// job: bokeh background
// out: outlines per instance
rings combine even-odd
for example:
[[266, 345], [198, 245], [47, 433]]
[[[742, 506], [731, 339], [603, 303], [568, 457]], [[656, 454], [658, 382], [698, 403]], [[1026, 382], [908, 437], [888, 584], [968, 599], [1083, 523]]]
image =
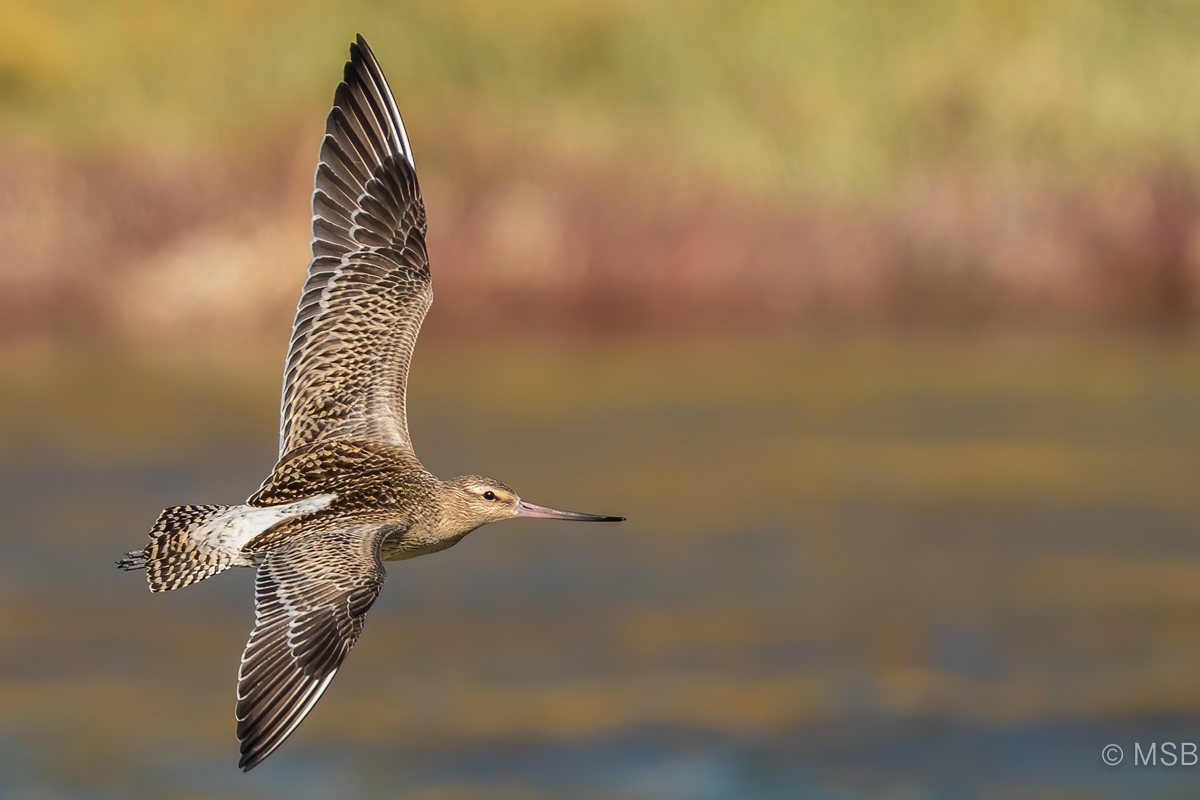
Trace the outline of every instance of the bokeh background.
[[[0, 795], [6, 798], [689, 798], [1158, 798], [1194, 796], [1200, 766], [1133, 766], [1134, 744], [1200, 742], [1200, 220], [1200, 5], [1166, 0], [1068, 2], [559, 0], [325, 3], [0, 0]], [[372, 42], [406, 116], [426, 199], [437, 297], [417, 353], [409, 402], [416, 449], [435, 474], [494, 473], [535, 503], [630, 517], [620, 527], [503, 522], [434, 557], [397, 564], [354, 653], [297, 735], [253, 773], [237, 772], [232, 708], [237, 660], [252, 624], [252, 574], [240, 570], [162, 597], [112, 566], [169, 504], [240, 502], [273, 464], [280, 369], [308, 251], [311, 174], [333, 89], [355, 32]], [[1101, 763], [1107, 743], [1125, 748], [1121, 766]]]

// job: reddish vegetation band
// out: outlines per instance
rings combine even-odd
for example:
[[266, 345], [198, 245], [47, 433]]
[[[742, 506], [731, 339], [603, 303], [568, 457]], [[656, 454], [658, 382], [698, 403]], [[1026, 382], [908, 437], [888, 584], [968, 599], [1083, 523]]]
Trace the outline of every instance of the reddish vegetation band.
[[[441, 172], [424, 182], [437, 298], [428, 333], [473, 328], [599, 333], [893, 329], [957, 329], [992, 326], [1188, 328], [1200, 309], [1200, 196], [1189, 174], [1162, 169], [1085, 187], [1066, 187], [1031, 175], [929, 174], [911, 179], [886, 198], [858, 205], [807, 201], [760, 203], [717, 190], [688, 192], [653, 181], [541, 169], [535, 182], [493, 180], [466, 191]], [[164, 167], [126, 158], [75, 159], [12, 157], [0, 165], [0, 311], [0, 339], [33, 337], [111, 336], [133, 341], [220, 333], [276, 339], [289, 322], [307, 258], [311, 147], [298, 145], [247, 165], [219, 155]]]

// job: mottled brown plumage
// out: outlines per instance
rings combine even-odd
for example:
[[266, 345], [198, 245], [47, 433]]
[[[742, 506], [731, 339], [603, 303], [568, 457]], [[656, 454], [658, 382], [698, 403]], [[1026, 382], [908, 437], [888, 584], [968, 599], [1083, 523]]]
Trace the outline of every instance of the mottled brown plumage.
[[406, 420], [405, 393], [412, 350], [433, 296], [425, 244], [426, 220], [407, 136], [387, 81], [361, 35], [352, 49], [329, 116], [314, 182], [312, 259], [297, 310], [284, 373], [279, 460], [259, 491], [241, 506], [178, 506], [164, 510], [151, 531], [151, 543], [118, 562], [125, 569], [145, 568], [150, 589], [160, 592], [187, 586], [232, 566], [257, 567], [255, 624], [239, 669], [236, 714], [242, 769], [254, 768], [286, 739], [316, 703], [362, 631], [364, 617], [385, 582], [382, 560], [402, 560], [448, 548], [483, 524], [517, 516], [598, 521], [622, 519], [558, 511], [526, 503], [500, 481], [475, 475], [441, 481], [424, 469], [413, 451]]

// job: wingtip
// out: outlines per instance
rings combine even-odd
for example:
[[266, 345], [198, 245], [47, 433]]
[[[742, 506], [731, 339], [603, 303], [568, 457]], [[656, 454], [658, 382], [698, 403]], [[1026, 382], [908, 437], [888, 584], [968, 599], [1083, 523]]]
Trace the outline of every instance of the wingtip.
[[281, 741], [265, 747], [260, 746], [247, 750], [242, 750], [238, 765], [239, 769], [244, 773], [249, 771], [259, 765], [275, 752], [282, 743]]
[[361, 34], [356, 34], [355, 41], [351, 43], [349, 48], [350, 58], [346, 64], [344, 70], [344, 80], [347, 82], [353, 82], [354, 66], [357, 63], [365, 64], [376, 60], [370, 47], [364, 38]]
[[358, 61], [365, 63], [373, 62], [377, 65], [378, 61], [366, 39], [360, 34], [356, 34], [355, 41], [350, 44], [351, 62]]
[[351, 60], [366, 60], [372, 52], [367, 42], [361, 34], [356, 34], [355, 41], [351, 43], [349, 50], [351, 55]]
[[[301, 694], [298, 702], [284, 709], [282, 724], [278, 720], [259, 717], [251, 719], [237, 715], [241, 758], [238, 765], [244, 773], [249, 771], [274, 753], [297, 729], [323, 695], [338, 670], [335, 668], [316, 684], [311, 684]], [[243, 724], [248, 721], [250, 725], [244, 729]]]
[[239, 731], [240, 747], [240, 757], [237, 765], [243, 772], [247, 772], [264, 761], [278, 749], [294, 730], [295, 726], [290, 730], [286, 731], [281, 737], [278, 731], [265, 737], [256, 731], [252, 737], [241, 738]]
[[378, 101], [382, 103], [394, 129], [397, 152], [415, 170], [415, 159], [405, 126], [390, 86], [377, 58], [363, 36], [359, 32], [350, 46], [350, 60], [345, 64], [343, 72], [343, 83], [349, 86], [361, 85], [376, 93]]

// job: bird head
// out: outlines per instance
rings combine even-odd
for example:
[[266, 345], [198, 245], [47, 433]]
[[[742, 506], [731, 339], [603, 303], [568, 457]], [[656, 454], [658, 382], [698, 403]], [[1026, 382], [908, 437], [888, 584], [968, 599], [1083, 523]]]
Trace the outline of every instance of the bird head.
[[469, 531], [489, 523], [514, 517], [529, 517], [578, 521], [607, 522], [624, 521], [624, 517], [597, 515], [552, 509], [523, 501], [511, 488], [497, 480], [483, 476], [463, 476], [444, 483], [447, 496], [444, 500], [443, 510]]

